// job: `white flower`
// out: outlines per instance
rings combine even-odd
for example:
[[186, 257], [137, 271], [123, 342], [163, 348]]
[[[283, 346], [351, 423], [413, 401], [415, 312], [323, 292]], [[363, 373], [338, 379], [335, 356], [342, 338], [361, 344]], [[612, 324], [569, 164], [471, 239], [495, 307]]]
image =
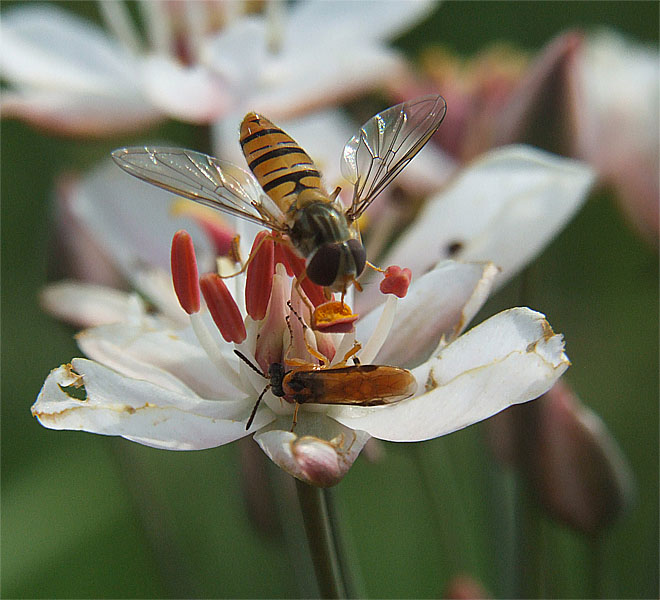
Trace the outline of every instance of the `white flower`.
[[[241, 12], [248, 5], [217, 2], [139, 3], [147, 43], [140, 38], [123, 2], [99, 2], [109, 33], [89, 22], [51, 5], [18, 5], [4, 12], [0, 45], [0, 74], [9, 84], [2, 97], [2, 116], [23, 118], [36, 125], [55, 132], [76, 135], [104, 135], [133, 130], [167, 117], [207, 124], [230, 112], [258, 108], [295, 113], [307, 111], [314, 105], [331, 103], [346, 95], [364, 91], [395, 74], [401, 58], [385, 46], [385, 40], [413, 24], [430, 10], [430, 2], [382, 3], [299, 3], [291, 8], [280, 2], [267, 3], [264, 14], [247, 16]], [[371, 24], [362, 35], [355, 31], [356, 17]]]
[[[77, 358], [51, 372], [31, 412], [48, 428], [81, 430], [119, 436], [156, 448], [190, 450], [214, 447], [251, 434], [273, 461], [296, 477], [316, 485], [334, 485], [344, 476], [370, 436], [393, 441], [419, 441], [443, 435], [489, 417], [513, 404], [531, 400], [548, 390], [569, 365], [563, 350], [562, 336], [554, 334], [542, 314], [521, 307], [497, 314], [462, 336], [458, 337], [485, 299], [497, 270], [492, 265], [464, 264], [446, 261], [417, 281], [395, 315], [396, 299], [392, 296], [357, 328], [358, 340], [369, 327], [374, 331], [358, 354], [362, 364], [370, 364], [380, 352], [406, 356], [417, 384], [417, 395], [392, 405], [374, 407], [302, 404], [292, 432], [293, 405], [267, 392], [249, 430], [245, 425], [267, 381], [233, 354], [233, 347], [211, 332], [202, 314], [192, 314], [192, 328], [173, 329], [170, 321], [143, 314], [124, 322], [88, 329], [77, 336], [80, 347], [92, 360]], [[290, 331], [285, 322], [289, 297], [301, 313], [302, 303], [281, 265], [277, 268], [267, 314], [261, 322], [245, 317], [246, 337], [234, 346], [262, 365], [305, 356], [295, 318]], [[319, 333], [311, 342], [327, 353], [334, 348], [336, 362], [352, 347], [353, 334], [338, 338]], [[230, 280], [235, 287], [234, 298], [242, 298], [243, 276]]]

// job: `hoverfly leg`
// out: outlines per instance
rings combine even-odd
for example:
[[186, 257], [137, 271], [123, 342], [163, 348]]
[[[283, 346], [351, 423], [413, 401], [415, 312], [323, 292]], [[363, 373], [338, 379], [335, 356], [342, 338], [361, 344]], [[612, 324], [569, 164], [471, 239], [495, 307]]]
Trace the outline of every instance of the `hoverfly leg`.
[[365, 265], [380, 273], [385, 273], [385, 270], [381, 268], [378, 267], [367, 260]]
[[294, 282], [294, 286], [298, 294], [305, 304], [310, 311], [310, 314], [313, 314], [315, 308], [305, 293], [301, 285], [301, 280], [306, 277], [306, 273], [302, 273], [301, 278], [296, 277]]
[[252, 261], [258, 252], [262, 245], [267, 239], [271, 239], [276, 240], [276, 236], [270, 235], [266, 235], [261, 239], [257, 245], [251, 252], [247, 259], [239, 271], [228, 275], [219, 274], [220, 279], [228, 279], [237, 276], [246, 271]]
[[339, 186], [337, 186], [330, 196], [330, 200], [334, 202], [339, 195], [341, 191], [342, 188]]
[[[309, 327], [304, 322], [300, 315], [292, 307], [291, 301], [286, 301], [289, 308], [298, 319], [303, 329], [303, 338], [307, 351], [314, 357], [318, 359], [322, 366], [326, 366], [329, 362], [327, 358], [317, 350], [313, 348], [307, 339], [307, 332], [309, 331]], [[293, 339], [293, 334], [290, 323], [290, 317], [286, 316], [287, 323], [292, 341]]]

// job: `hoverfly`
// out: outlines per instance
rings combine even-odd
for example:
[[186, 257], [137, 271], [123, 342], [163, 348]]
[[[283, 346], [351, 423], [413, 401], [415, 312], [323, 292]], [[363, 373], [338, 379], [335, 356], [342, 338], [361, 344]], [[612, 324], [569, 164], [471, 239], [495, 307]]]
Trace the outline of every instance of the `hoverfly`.
[[271, 363], [268, 373], [264, 373], [239, 351], [233, 351], [254, 370], [268, 380], [268, 384], [261, 393], [246, 424], [246, 430], [250, 428], [258, 407], [265, 393], [270, 389], [274, 395], [296, 405], [293, 418], [292, 431], [296, 424], [299, 404], [311, 403], [318, 404], [343, 405], [376, 406], [394, 403], [410, 397], [416, 392], [417, 384], [411, 372], [402, 368], [383, 365], [346, 365], [345, 361], [338, 365], [332, 367], [299, 361], [293, 361], [291, 370], [286, 370], [284, 363]]
[[240, 141], [248, 166], [254, 175], [230, 163], [190, 150], [162, 147], [130, 147], [112, 151], [113, 160], [129, 174], [184, 197], [270, 228], [281, 243], [289, 244], [306, 262], [306, 275], [312, 282], [335, 291], [345, 292], [365, 268], [366, 258], [356, 221], [385, 187], [397, 176], [428, 141], [440, 125], [446, 112], [446, 104], [442, 96], [430, 95], [393, 106], [369, 119], [344, 147], [341, 166], [343, 175], [353, 186], [353, 199], [347, 209], [338, 198], [340, 187], [329, 195], [322, 187], [320, 174], [307, 154], [291, 137], [264, 117], [253, 112], [248, 113], [241, 124]]

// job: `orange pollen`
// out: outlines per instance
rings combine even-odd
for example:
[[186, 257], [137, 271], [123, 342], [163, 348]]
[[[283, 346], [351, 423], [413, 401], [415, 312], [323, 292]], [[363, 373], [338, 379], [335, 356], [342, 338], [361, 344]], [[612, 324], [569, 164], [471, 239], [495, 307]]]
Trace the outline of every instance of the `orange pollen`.
[[174, 233], [171, 249], [171, 269], [174, 288], [181, 307], [189, 314], [197, 313], [200, 309], [200, 292], [198, 280], [198, 272], [193, 242], [191, 237], [184, 229]]
[[271, 235], [267, 232], [260, 232], [255, 238], [250, 255], [251, 261], [248, 266], [245, 292], [246, 306], [247, 313], [256, 321], [260, 321], [265, 317], [271, 294], [274, 270], [275, 266], [274, 259], [274, 242]]
[[238, 307], [222, 279], [216, 273], [209, 273], [202, 276], [199, 282], [201, 290], [213, 320], [225, 341], [239, 343], [243, 342], [247, 335], [242, 316]]
[[387, 268], [384, 272], [384, 278], [380, 284], [380, 291], [384, 294], [393, 294], [400, 298], [406, 297], [412, 276], [411, 270], [407, 268], [402, 269], [399, 267], [394, 265]]
[[358, 319], [358, 315], [353, 313], [348, 305], [343, 302], [337, 301], [330, 301], [317, 306], [312, 317], [312, 329], [326, 333], [346, 333], [354, 330], [354, 323]]

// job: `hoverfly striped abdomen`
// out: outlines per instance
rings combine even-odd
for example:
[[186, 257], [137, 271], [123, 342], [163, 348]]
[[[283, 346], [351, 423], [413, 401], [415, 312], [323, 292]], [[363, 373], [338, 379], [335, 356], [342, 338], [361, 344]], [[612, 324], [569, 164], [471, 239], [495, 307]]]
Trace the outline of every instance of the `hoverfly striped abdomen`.
[[321, 186], [321, 175], [307, 153], [289, 136], [269, 120], [251, 111], [243, 120], [240, 131], [240, 144], [249, 167], [266, 194], [278, 205], [283, 212], [288, 213], [292, 203], [305, 190], [319, 191], [313, 196], [317, 199], [322, 197], [329, 201]]

